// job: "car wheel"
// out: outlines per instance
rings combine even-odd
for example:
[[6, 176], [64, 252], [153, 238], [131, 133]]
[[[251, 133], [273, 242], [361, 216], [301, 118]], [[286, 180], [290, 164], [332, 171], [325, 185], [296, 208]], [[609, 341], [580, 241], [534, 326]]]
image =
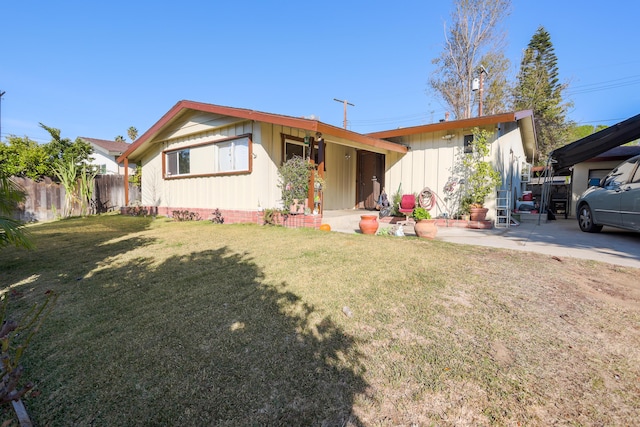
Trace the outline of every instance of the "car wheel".
[[596, 225], [593, 220], [593, 214], [588, 204], [584, 204], [579, 207], [578, 221], [580, 229], [584, 232], [589, 232], [593, 233], [601, 231], [602, 227], [601, 225]]

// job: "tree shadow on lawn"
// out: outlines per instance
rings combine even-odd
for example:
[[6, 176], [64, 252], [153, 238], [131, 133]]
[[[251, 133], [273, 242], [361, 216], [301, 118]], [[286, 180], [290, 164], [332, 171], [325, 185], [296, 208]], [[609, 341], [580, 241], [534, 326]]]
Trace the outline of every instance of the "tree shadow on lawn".
[[48, 361], [36, 363], [43, 396], [29, 403], [39, 426], [60, 422], [85, 425], [340, 425], [361, 426], [361, 422], [352, 410], [355, 397], [365, 392], [366, 387], [355, 339], [346, 335], [331, 319], [287, 289], [286, 282], [276, 286], [265, 284], [263, 274], [246, 254], [232, 253], [226, 248], [170, 257], [159, 266], [141, 258], [87, 279], [83, 285], [101, 287], [105, 295], [83, 303], [73, 318], [52, 318], [46, 342], [41, 335], [38, 353]]
[[[114, 216], [105, 217], [74, 218], [43, 224], [38, 224], [29, 230], [36, 245], [34, 250], [30, 251], [9, 247], [0, 252], [0, 275], [1, 291], [6, 291], [8, 287], [12, 287], [14, 292], [21, 293], [25, 290], [41, 288], [43, 292], [48, 289], [53, 289], [61, 293], [77, 290], [71, 284], [83, 279], [86, 274], [111, 257], [152, 243], [155, 239], [133, 236], [132, 234], [147, 229], [153, 218], [122, 218]], [[42, 300], [42, 295], [38, 294], [35, 300]]]

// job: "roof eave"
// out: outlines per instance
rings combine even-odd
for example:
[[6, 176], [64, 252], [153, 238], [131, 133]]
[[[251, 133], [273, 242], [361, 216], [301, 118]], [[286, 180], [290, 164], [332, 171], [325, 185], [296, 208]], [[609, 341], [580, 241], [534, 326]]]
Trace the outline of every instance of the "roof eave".
[[184, 110], [191, 110], [212, 113], [261, 122], [272, 123], [314, 132], [319, 132], [340, 137], [381, 149], [402, 153], [406, 153], [407, 148], [401, 145], [373, 137], [322, 123], [316, 120], [267, 113], [251, 110], [182, 100], [177, 103], [157, 122], [128, 148], [116, 161], [120, 163], [144, 146], [147, 142], [151, 140], [169, 123], [177, 118]]
[[486, 116], [450, 121], [445, 121], [431, 124], [395, 129], [384, 131], [370, 133], [366, 134], [371, 137], [384, 139], [418, 134], [423, 133], [428, 133], [447, 130], [478, 127], [500, 123], [517, 121], [529, 117], [533, 117], [533, 112], [530, 110], [519, 111], [488, 116]]

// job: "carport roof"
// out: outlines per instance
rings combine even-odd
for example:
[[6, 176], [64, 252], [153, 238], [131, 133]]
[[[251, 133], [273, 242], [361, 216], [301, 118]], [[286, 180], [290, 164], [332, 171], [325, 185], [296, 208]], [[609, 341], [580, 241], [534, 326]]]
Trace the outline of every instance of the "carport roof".
[[555, 171], [559, 172], [576, 164], [593, 158], [611, 149], [640, 138], [640, 113], [626, 120], [562, 147], [555, 150], [550, 153], [550, 157]]

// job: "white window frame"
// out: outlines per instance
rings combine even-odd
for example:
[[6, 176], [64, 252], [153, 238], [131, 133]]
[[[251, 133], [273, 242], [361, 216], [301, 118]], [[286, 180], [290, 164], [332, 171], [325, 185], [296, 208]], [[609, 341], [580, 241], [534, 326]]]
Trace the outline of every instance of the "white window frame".
[[[166, 151], [165, 153], [166, 159], [166, 177], [172, 177], [190, 175], [190, 149], [188, 148]], [[188, 157], [187, 170], [181, 167], [180, 160], [182, 153], [186, 153]]]

